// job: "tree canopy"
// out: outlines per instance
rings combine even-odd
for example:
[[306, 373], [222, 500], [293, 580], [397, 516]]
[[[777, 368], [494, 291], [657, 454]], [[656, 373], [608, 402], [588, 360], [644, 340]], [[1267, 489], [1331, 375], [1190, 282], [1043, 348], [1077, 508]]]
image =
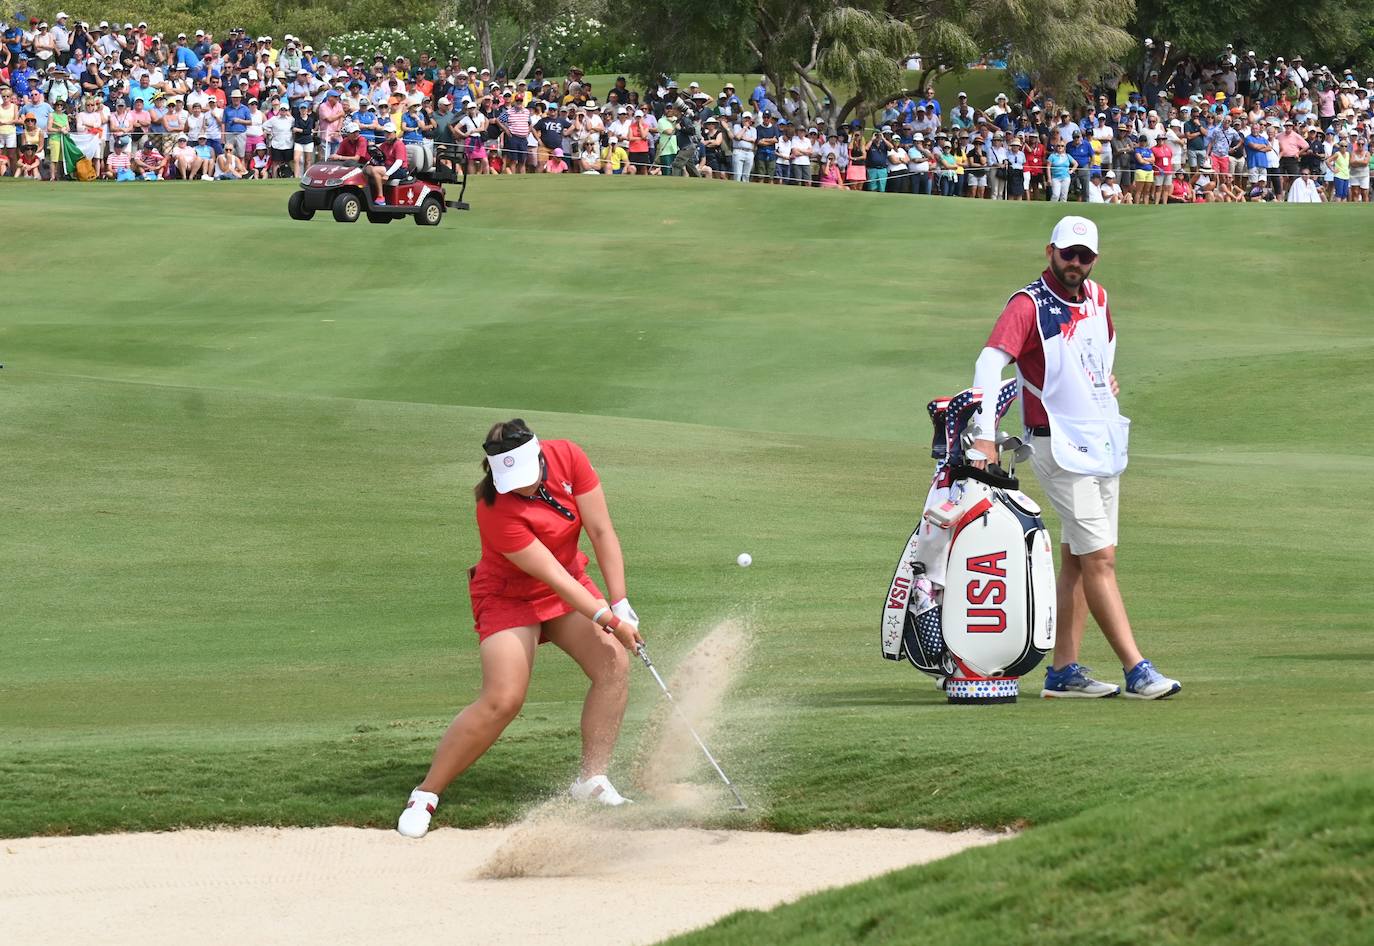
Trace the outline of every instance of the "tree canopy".
[[647, 69], [651, 73], [710, 68], [739, 69], [742, 62], [753, 62], [778, 85], [798, 87], [814, 112], [841, 121], [853, 111], [871, 108], [901, 89], [904, 62], [918, 54], [928, 72], [953, 70], [990, 53], [1006, 59], [1010, 69], [1030, 75], [1037, 84], [1050, 89], [1069, 87], [1082, 74], [1094, 79], [1107, 63], [1131, 50], [1135, 42], [1123, 28], [1134, 10], [1133, 0], [613, 0], [610, 14], [614, 24], [646, 50]]

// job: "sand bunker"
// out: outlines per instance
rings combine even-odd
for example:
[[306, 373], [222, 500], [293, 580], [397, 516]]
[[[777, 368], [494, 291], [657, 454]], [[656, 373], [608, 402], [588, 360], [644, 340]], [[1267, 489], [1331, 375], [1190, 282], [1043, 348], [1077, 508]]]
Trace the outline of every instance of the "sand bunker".
[[[682, 827], [728, 808], [733, 800], [655, 687], [656, 707], [632, 768], [631, 806], [610, 811], [557, 799], [535, 806], [516, 826], [479, 830], [438, 829], [416, 842], [390, 831], [341, 828], [224, 830], [0, 841], [0, 940], [7, 946], [62, 943], [153, 944], [405, 944], [447, 942], [560, 946], [646, 944], [699, 927], [739, 909], [765, 909], [827, 887], [843, 885], [1006, 837], [982, 831], [947, 834], [919, 831], [873, 830], [788, 835]], [[748, 658], [749, 627], [725, 620], [664, 673], [680, 707], [736, 780], [744, 750], [739, 734], [723, 747], [714, 739], [724, 699]]]
[[[375, 946], [437, 942], [614, 946], [651, 943], [745, 908], [764, 909], [826, 887], [841, 885], [1006, 837], [981, 831], [946, 834], [917, 831], [875, 830], [788, 835], [684, 829], [632, 831], [595, 827], [604, 856], [581, 864], [578, 875], [491, 880], [476, 877], [522, 827], [470, 831], [438, 828], [422, 841], [410, 841], [390, 831], [342, 828], [222, 830], [0, 841], [0, 909], [6, 946], [64, 943], [134, 944], [363, 943]], [[556, 874], [576, 865], [556, 856], [537, 862], [557, 865]]]

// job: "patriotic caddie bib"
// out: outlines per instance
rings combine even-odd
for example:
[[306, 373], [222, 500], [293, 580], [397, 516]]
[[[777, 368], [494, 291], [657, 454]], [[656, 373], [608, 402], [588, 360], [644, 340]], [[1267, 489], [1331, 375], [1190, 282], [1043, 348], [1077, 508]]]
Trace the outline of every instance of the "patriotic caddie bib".
[[1072, 472], [1098, 476], [1118, 476], [1127, 466], [1129, 420], [1120, 414], [1116, 397], [1111, 393], [1110, 382], [1114, 360], [1115, 338], [1109, 334], [1106, 290], [1092, 280], [1083, 281], [1084, 301], [1072, 302], [1059, 297], [1041, 278], [1021, 290], [1036, 306], [1038, 332], [1045, 361], [1044, 388], [1038, 389], [1017, 372], [1022, 386], [1040, 399], [1050, 420], [1052, 453], [1059, 466]]

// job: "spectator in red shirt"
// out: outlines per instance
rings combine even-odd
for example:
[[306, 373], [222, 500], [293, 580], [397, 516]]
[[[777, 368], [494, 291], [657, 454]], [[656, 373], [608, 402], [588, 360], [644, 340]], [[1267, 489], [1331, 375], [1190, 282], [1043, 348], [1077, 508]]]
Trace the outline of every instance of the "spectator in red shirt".
[[1046, 165], [1047, 149], [1037, 133], [1032, 131], [1027, 134], [1027, 143], [1024, 148], [1025, 173], [1029, 175], [1029, 187], [1027, 192], [1030, 199], [1039, 199], [1045, 188]]
[[[523, 706], [538, 645], [549, 640], [573, 658], [592, 681], [582, 712], [582, 772], [569, 791], [575, 799], [609, 805], [625, 803], [605, 776], [628, 697], [628, 653], [641, 644], [637, 617], [626, 597], [623, 555], [597, 474], [580, 445], [564, 440], [540, 441], [521, 419], [493, 425], [484, 443], [483, 477], [474, 490], [482, 557], [469, 572], [469, 589], [481, 657], [482, 681], [479, 697], [457, 716], [437, 746], [429, 772], [412, 794], [397, 823], [400, 834], [417, 838], [425, 835], [440, 793], [493, 744]], [[585, 528], [610, 593], [604, 597], [586, 572], [589, 558], [579, 550], [579, 538]]]
[[370, 159], [365, 168], [372, 185], [375, 204], [385, 204], [384, 187], [387, 180], [403, 178], [407, 172], [407, 157], [404, 145], [397, 136], [395, 124], [389, 121], [383, 124], [384, 140], [377, 146], [381, 158], [380, 162]]

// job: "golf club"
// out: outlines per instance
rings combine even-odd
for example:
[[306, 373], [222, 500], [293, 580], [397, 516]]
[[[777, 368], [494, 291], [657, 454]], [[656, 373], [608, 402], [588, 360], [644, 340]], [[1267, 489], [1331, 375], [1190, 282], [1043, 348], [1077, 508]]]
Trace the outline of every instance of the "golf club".
[[645, 645], [641, 643], [636, 649], [637, 654], [651, 673], [673, 708], [721, 779], [733, 794], [737, 804], [732, 806], [732, 810], [742, 811], [747, 810], [747, 806], [739, 792], [723, 771], [721, 767], [676, 702], [649, 656]]

